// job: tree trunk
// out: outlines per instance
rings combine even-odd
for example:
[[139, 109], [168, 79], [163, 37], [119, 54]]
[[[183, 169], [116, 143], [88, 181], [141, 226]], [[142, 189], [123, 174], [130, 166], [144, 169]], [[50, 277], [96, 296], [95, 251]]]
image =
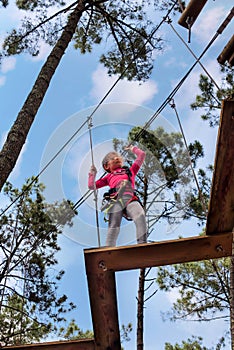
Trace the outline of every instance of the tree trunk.
[[[144, 268], [140, 270], [138, 286], [137, 310], [137, 350], [143, 350], [144, 348], [144, 305], [145, 285], [145, 277], [146, 269]], [[147, 176], [144, 176], [143, 184], [143, 194], [144, 192], [143, 201], [143, 205], [145, 212], [146, 210], [147, 201], [148, 195], [147, 197], [148, 191], [148, 180]]]
[[232, 255], [231, 259], [230, 276], [230, 321], [231, 339], [231, 346], [232, 350], [234, 350], [234, 241], [232, 244]]
[[66, 50], [72, 38], [79, 21], [85, 8], [85, 1], [80, 0], [74, 10], [69, 17], [66, 25], [59, 39], [48, 57], [39, 74], [32, 89], [8, 134], [7, 139], [0, 153], [0, 192], [2, 188], [13, 169], [16, 163], [22, 148], [26, 140], [29, 131], [38, 110], [43, 100], [52, 78]]
[[144, 296], [145, 276], [145, 268], [141, 269], [140, 268], [139, 280], [138, 289], [137, 308], [137, 350], [143, 350], [144, 348], [143, 333], [144, 335]]

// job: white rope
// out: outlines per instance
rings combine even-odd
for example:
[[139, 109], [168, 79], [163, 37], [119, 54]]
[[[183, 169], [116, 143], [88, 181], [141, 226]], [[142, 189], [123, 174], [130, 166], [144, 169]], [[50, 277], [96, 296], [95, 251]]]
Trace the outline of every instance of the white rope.
[[[94, 182], [94, 196], [95, 206], [96, 224], [97, 230], [98, 244], [99, 248], [101, 246], [100, 239], [100, 230], [99, 225], [98, 208], [98, 196], [96, 186], [95, 180]], [[94, 163], [93, 147], [92, 136], [91, 129], [93, 125], [92, 124], [92, 118], [90, 117], [88, 117], [88, 124], [89, 134], [90, 146], [91, 158], [92, 166], [95, 166]]]
[[220, 87], [219, 86], [214, 79], [209, 73], [205, 67], [200, 61], [196, 55], [194, 53], [191, 48], [187, 44], [181, 36], [176, 30], [172, 24], [172, 22], [170, 18], [168, 16], [168, 20], [167, 22], [175, 33], [183, 43], [189, 51], [197, 61], [199, 65], [200, 65], [211, 80], [219, 91], [220, 89]]
[[207, 209], [204, 197], [200, 188], [195, 171], [193, 167], [190, 155], [188, 146], [183, 129], [182, 124], [179, 117], [174, 100], [175, 99], [171, 99], [170, 106], [171, 104], [171, 108], [173, 108], [175, 112], [180, 129], [184, 142], [189, 158], [189, 162], [194, 178], [198, 190], [200, 201], [201, 199], [202, 208], [205, 214], [207, 214]]

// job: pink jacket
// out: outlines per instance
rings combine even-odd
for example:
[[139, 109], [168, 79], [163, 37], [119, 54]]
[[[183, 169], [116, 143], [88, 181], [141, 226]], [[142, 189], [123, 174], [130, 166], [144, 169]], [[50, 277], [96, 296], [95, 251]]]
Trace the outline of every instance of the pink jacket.
[[[95, 174], [93, 173], [89, 173], [88, 182], [88, 188], [90, 189], [94, 189], [94, 181], [96, 184], [96, 188], [98, 189], [105, 186], [109, 186], [111, 188], [118, 188], [123, 180], [129, 180], [128, 176], [124, 168], [115, 169], [114, 173], [109, 173], [95, 182]], [[132, 151], [137, 157], [136, 159], [130, 168], [131, 174], [132, 174], [131, 179], [131, 184], [133, 190], [135, 187], [135, 177], [141, 166], [145, 158], [145, 152], [139, 149], [138, 147], [134, 146], [133, 150]]]

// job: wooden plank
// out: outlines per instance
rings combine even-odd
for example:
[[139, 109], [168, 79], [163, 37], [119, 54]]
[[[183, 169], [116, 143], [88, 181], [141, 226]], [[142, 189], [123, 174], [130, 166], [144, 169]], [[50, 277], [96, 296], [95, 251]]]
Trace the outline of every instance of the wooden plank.
[[234, 225], [234, 100], [223, 101], [219, 131], [216, 148], [216, 154], [210, 201], [207, 219], [206, 232], [207, 235], [225, 232], [232, 232]]
[[106, 271], [102, 269], [98, 269], [98, 273], [96, 273], [90, 269], [89, 263], [86, 259], [86, 270], [88, 270], [87, 278], [88, 282], [89, 292], [91, 311], [93, 324], [94, 334], [96, 349], [103, 350], [107, 349], [116, 350], [121, 350], [120, 336], [119, 327], [118, 317], [117, 302], [116, 291], [115, 274], [114, 272]]
[[208, 0], [190, 0], [190, 1], [185, 9], [182, 14], [178, 22], [180, 25], [188, 29], [189, 28], [188, 21], [189, 21], [191, 27], [193, 25], [196, 19], [207, 1]]
[[2, 347], [2, 349], [6, 349], [25, 350], [95, 350], [95, 344], [94, 339], [86, 339], [84, 340], [79, 340], [65, 341], [47, 342], [35, 344], [28, 344], [16, 346], [12, 346]]
[[232, 58], [234, 50], [234, 35], [233, 35], [218, 57], [217, 60], [220, 64], [224, 64], [227, 60], [232, 66]]
[[129, 246], [88, 249], [84, 251], [89, 290], [90, 301], [96, 349], [103, 350], [108, 349], [117, 350], [121, 350], [117, 304], [115, 278], [114, 271], [125, 270], [157, 266], [216, 258], [227, 256], [231, 256], [232, 252], [233, 233], [220, 234], [209, 236], [203, 236], [181, 239], [145, 244], [141, 244]]
[[98, 274], [102, 271], [118, 271], [168, 265], [172, 264], [210, 259], [218, 258], [226, 256], [231, 256], [232, 252], [232, 240], [233, 234], [230, 232], [211, 236], [201, 236], [144, 244], [140, 244], [129, 246], [103, 248], [87, 249], [84, 251], [86, 262], [86, 268], [87, 274]]

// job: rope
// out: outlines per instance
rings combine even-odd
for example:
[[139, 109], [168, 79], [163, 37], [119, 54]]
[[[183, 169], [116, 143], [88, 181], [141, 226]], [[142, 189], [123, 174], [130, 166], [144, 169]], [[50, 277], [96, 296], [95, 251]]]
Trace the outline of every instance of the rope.
[[32, 185], [49, 166], [58, 156], [66, 147], [78, 133], [86, 124], [88, 122], [86, 121], [81, 124], [81, 125], [76, 131], [66, 142], [57, 152], [47, 163], [37, 175], [25, 188], [7, 207], [0, 213], [0, 218], [9, 208], [10, 210], [11, 206], [21, 198], [27, 190], [29, 190]]
[[174, 99], [172, 99], [170, 103], [172, 109], [174, 109], [177, 119], [180, 129], [184, 142], [189, 158], [189, 162], [195, 181], [198, 191], [200, 200], [201, 200], [203, 210], [207, 215], [207, 209], [204, 197], [199, 185], [195, 171], [193, 167], [190, 154], [184, 131], [179, 116]]
[[[196, 60], [187, 72], [182, 78], [176, 86], [167, 97], [160, 106], [151, 117], [145, 124], [142, 129], [136, 136], [135, 140], [137, 141], [143, 133], [145, 129], [149, 128], [150, 126], [163, 110], [171, 101], [185, 81], [196, 65], [200, 62], [201, 58], [202, 58], [221, 32], [221, 28], [223, 29], [224, 23], [226, 26], [227, 20], [230, 16], [230, 13], [228, 16], [219, 28], [202, 52], [199, 57], [196, 57]], [[75, 203], [75, 207], [77, 208], [81, 205], [79, 201]], [[83, 197], [87, 195], [89, 191], [87, 191], [87, 193], [81, 198], [82, 204], [83, 202]]]
[[219, 91], [220, 89], [220, 88], [216, 82], [213, 78], [209, 73], [207, 70], [197, 57], [189, 46], [184, 40], [181, 36], [176, 30], [172, 24], [171, 22], [172, 22], [170, 18], [169, 17], [167, 22], [175, 33], [183, 43], [193, 56], [198, 62], [201, 67], [202, 67], [205, 72], [209, 77], [214, 84], [217, 88]]
[[[217, 38], [219, 34], [221, 34], [224, 29], [231, 20], [233, 16], [233, 10], [234, 12], [233, 8], [230, 13], [220, 26], [208, 44], [200, 55], [199, 57], [194, 56], [196, 60], [184, 76], [163, 102], [161, 105], [152, 116], [149, 120], [150, 121], [146, 122], [142, 129], [136, 136], [136, 140], [139, 140], [140, 137], [144, 131], [144, 130], [148, 128], [163, 110], [166, 106], [173, 98], [182, 85], [196, 65], [197, 65], [198, 62], [199, 64], [201, 59], [216, 39]], [[79, 200], [75, 203], [74, 208], [78, 208], [85, 200], [85, 197], [88, 198], [89, 191], [87, 191], [85, 195]]]
[[138, 58], [144, 49], [147, 44], [151, 44], [151, 39], [165, 21], [166, 19], [170, 14], [173, 10], [177, 3], [177, 0], [175, 0], [172, 6], [168, 11], [166, 15], [156, 27], [152, 32], [150, 36], [149, 36], [144, 44], [139, 50], [138, 52], [128, 65], [126, 67], [123, 71], [110, 88], [104, 96], [100, 101], [93, 111], [90, 116], [90, 118], [94, 115], [99, 108], [117, 84], [124, 76], [126, 72], [132, 64], [132, 62]]
[[[233, 16], [234, 10], [232, 9], [230, 13], [218, 29], [216, 33], [203, 51], [201, 55], [197, 58], [195, 62], [177, 85], [168, 96], [157, 110], [150, 119], [145, 125], [144, 128], [148, 128], [151, 124], [176, 94], [179, 89], [190, 73], [206, 52], [216, 39], [218, 35], [222, 33], [224, 29], [231, 20]], [[60, 149], [52, 159], [47, 164], [36, 177], [36, 180], [54, 160], [66, 146], [84, 126], [92, 117], [97, 110], [122, 77], [122, 74], [116, 81], [106, 94], [87, 120], [81, 126], [71, 137]], [[73, 209], [78, 208], [93, 192], [88, 191], [74, 204]], [[28, 188], [30, 186], [36, 181], [34, 179], [28, 186], [1, 214], [0, 215], [1, 216], [21, 197]], [[157, 27], [153, 33], [158, 29], [168, 16], [173, 9], [177, 2], [177, 0], [168, 12], [167, 16], [161, 22]], [[140, 132], [139, 135], [140, 137]]]
[[137, 134], [136, 138], [141, 135], [142, 132], [144, 132], [144, 129], [149, 127], [152, 123], [158, 116], [166, 106], [170, 102], [182, 85], [194, 68], [197, 64], [198, 62], [199, 64], [202, 57], [203, 57], [213, 43], [217, 38], [223, 31], [224, 29], [231, 20], [234, 14], [234, 9], [233, 7], [231, 11], [229, 14], [220, 26], [210, 41], [207, 45], [202, 52], [199, 57], [196, 57], [196, 60], [184, 76], [172, 91], [157, 110], [145, 125], [142, 130], [139, 134]]
[[[95, 209], [96, 223], [97, 231], [98, 243], [99, 247], [101, 246], [100, 239], [99, 219], [98, 214], [98, 197], [97, 193], [96, 184], [94, 180], [94, 189], [93, 194], [94, 192]], [[91, 158], [92, 162], [92, 166], [94, 166], [94, 162], [93, 147], [92, 136], [91, 129], [93, 125], [92, 124], [92, 120], [89, 116], [88, 120], [89, 120], [88, 124], [89, 136], [90, 144]]]
[[[150, 41], [153, 36], [165, 21], [165, 20], [170, 14], [173, 10], [176, 4], [177, 4], [177, 0], [175, 0], [172, 6], [168, 11], [167, 14], [162, 20], [159, 24], [147, 39], [144, 45], [139, 49], [138, 53], [127, 66], [122, 73], [116, 80], [92, 112], [85, 122], [84, 121], [81, 125], [75, 132], [68, 140], [59, 150], [45, 166], [25, 189], [26, 192], [30, 187], [39, 177], [47, 168], [57, 157], [62, 151], [71, 141], [84, 126], [90, 121], [93, 116], [103, 103], [120, 80], [122, 79], [124, 75], [131, 65], [134, 59], [136, 59], [141, 53], [144, 49], [146, 45], [146, 44], [150, 43]], [[9, 209], [10, 209], [13, 204], [24, 194], [24, 191], [18, 195], [12, 203], [8, 206], [0, 213], [0, 217]], [[87, 196], [89, 192], [88, 190], [83, 197], [82, 196], [81, 200]], [[73, 209], [77, 208], [77, 203], [76, 202]]]

